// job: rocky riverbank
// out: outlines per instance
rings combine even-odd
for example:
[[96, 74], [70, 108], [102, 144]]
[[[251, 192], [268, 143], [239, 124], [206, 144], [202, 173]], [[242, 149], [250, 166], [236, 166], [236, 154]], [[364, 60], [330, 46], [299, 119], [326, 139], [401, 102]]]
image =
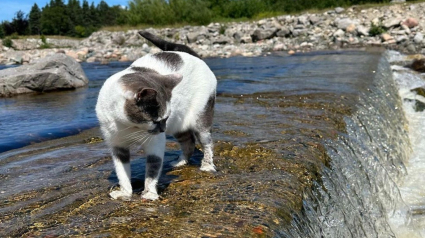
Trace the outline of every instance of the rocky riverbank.
[[[187, 26], [180, 28], [147, 29], [153, 33], [157, 34], [170, 41], [189, 45], [203, 57], [227, 57], [239, 55], [246, 56], [259, 56], [272, 51], [303, 52], [319, 50], [376, 46], [380, 46], [401, 51], [407, 53], [420, 53], [425, 54], [425, 20], [425, 3], [398, 3], [391, 5], [365, 9], [355, 6], [346, 9], [340, 8], [319, 13], [307, 13], [300, 15], [285, 15], [252, 22], [212, 23], [207, 26]], [[0, 64], [24, 64], [58, 52], [63, 52], [81, 62], [87, 62], [132, 61], [150, 52], [160, 51], [156, 47], [152, 47], [138, 35], [138, 30], [130, 30], [125, 32], [121, 31], [114, 32], [104, 31], [95, 32], [89, 37], [82, 40], [58, 39], [46, 39], [50, 49], [39, 49], [44, 43], [39, 39], [13, 40], [13, 48], [0, 47]]]

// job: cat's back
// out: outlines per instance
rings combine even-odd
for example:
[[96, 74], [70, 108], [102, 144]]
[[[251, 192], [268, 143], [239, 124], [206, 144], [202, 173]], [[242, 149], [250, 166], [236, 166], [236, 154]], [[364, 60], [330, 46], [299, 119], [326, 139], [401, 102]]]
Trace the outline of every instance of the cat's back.
[[178, 72], [184, 75], [189, 75], [193, 73], [198, 73], [202, 72], [208, 75], [208, 76], [213, 75], [211, 71], [207, 65], [204, 61], [194, 56], [184, 52], [172, 51], [165, 51], [153, 54], [148, 54], [140, 58], [134, 62], [130, 67], [144, 67], [152, 69], [163, 75]]

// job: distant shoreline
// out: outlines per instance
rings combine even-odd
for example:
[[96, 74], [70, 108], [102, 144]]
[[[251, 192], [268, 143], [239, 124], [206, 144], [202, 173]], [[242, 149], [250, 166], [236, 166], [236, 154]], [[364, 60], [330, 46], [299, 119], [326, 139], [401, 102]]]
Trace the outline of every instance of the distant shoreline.
[[[354, 6], [346, 9], [339, 8], [321, 13], [307, 13], [299, 15], [286, 15], [249, 22], [212, 23], [207, 26], [187, 26], [178, 28], [146, 29], [170, 41], [188, 45], [203, 57], [230, 57], [239, 55], [248, 57], [264, 55], [269, 52], [282, 51], [289, 53], [351, 48], [374, 47], [382, 47], [410, 54], [425, 54], [425, 3], [401, 3], [386, 6], [374, 7], [366, 9], [358, 9]], [[151, 47], [143, 38], [138, 35], [138, 30], [115, 31], [96, 31], [89, 37], [81, 40], [69, 39], [57, 39], [47, 38], [47, 49], [41, 49], [43, 42], [39, 39], [22, 39], [12, 40], [14, 48], [0, 47], [0, 64], [4, 65], [19, 64], [26, 64], [55, 53], [65, 53], [80, 62], [96, 62], [107, 63], [113, 61], [132, 61], [148, 53], [153, 53], [161, 51], [155, 47]]]

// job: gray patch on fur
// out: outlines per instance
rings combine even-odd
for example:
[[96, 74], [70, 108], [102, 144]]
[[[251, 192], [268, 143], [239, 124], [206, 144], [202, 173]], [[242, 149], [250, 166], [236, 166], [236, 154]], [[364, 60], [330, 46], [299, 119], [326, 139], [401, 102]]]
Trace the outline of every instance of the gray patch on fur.
[[192, 130], [188, 130], [190, 131], [176, 133], [174, 136], [179, 143], [180, 144], [183, 155], [188, 159], [191, 157], [194, 151], [195, 147], [195, 139], [194, 134]]
[[158, 72], [154, 70], [149, 68], [143, 67], [131, 67], [132, 70], [137, 72], [140, 73], [156, 73]]
[[168, 52], [161, 52], [159, 53], [153, 55], [153, 56], [158, 59], [166, 63], [167, 66], [171, 69], [176, 71], [180, 69], [184, 63], [182, 59], [179, 54]]
[[171, 91], [178, 82], [175, 81], [166, 76], [158, 74], [153, 70], [141, 67], [132, 67], [135, 72], [122, 76], [120, 80], [125, 89], [136, 94], [142, 90], [147, 89], [154, 89], [157, 93], [155, 98], [144, 101], [139, 101], [135, 99], [127, 99], [125, 105], [125, 112], [130, 121], [137, 123], [144, 123], [148, 121], [155, 121], [165, 113], [166, 107], [166, 103], [171, 99]]
[[130, 159], [130, 156], [129, 149], [120, 147], [113, 147], [112, 151], [113, 155], [117, 157], [122, 163], [129, 163]]
[[146, 165], [146, 176], [150, 178], [154, 178], [158, 176], [160, 172], [162, 165], [162, 160], [160, 157], [153, 155], [149, 155], [147, 156]]
[[204, 109], [204, 110], [198, 120], [198, 122], [200, 125], [202, 127], [206, 129], [210, 129], [212, 125], [213, 121], [214, 111], [215, 99], [215, 95], [211, 95]]

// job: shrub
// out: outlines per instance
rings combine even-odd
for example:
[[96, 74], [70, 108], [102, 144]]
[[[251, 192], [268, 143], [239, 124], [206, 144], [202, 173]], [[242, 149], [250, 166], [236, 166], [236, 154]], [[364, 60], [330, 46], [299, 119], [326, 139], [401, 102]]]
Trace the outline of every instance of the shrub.
[[14, 32], [15, 33], [12, 33], [9, 37], [12, 39], [19, 39], [19, 37], [18, 33]]
[[170, 6], [174, 13], [175, 17], [175, 21], [180, 22], [188, 23], [203, 24], [207, 24], [211, 22], [212, 16], [212, 11], [208, 8], [209, 4], [206, 0], [169, 0]]
[[175, 23], [175, 20], [173, 12], [170, 6], [166, 0], [133, 0], [129, 2], [128, 19], [128, 23], [131, 25], [148, 24], [155, 25], [159, 25], [170, 24]]
[[10, 37], [6, 37], [2, 42], [3, 46], [10, 48], [13, 48], [13, 42], [11, 38]]
[[86, 35], [86, 28], [80, 25], [78, 25], [74, 27], [74, 30], [77, 37], [85, 37]]
[[47, 42], [47, 41], [46, 37], [42, 34], [40, 37], [40, 38], [42, 42], [42, 44], [40, 46], [41, 50], [42, 49], [50, 48], [50, 46]]
[[227, 26], [223, 24], [220, 24], [219, 34], [224, 35], [227, 28]]
[[387, 31], [385, 29], [382, 24], [383, 23], [379, 23], [378, 25], [375, 25], [372, 21], [371, 26], [371, 27], [369, 31], [370, 36], [376, 36], [381, 34]]

